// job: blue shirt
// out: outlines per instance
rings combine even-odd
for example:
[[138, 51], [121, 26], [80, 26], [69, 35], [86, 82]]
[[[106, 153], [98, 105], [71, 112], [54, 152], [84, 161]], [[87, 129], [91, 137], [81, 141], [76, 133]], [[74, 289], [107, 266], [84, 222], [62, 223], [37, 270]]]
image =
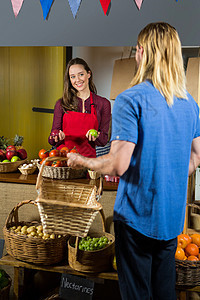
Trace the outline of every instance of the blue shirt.
[[176, 237], [183, 229], [184, 222], [187, 191], [187, 183], [192, 140], [200, 135], [199, 110], [198, 105], [188, 93], [188, 99], [179, 99], [174, 97], [174, 103], [170, 108], [165, 99], [161, 94], [148, 80], [123, 92], [116, 98], [113, 110], [112, 125], [112, 134], [111, 141], [116, 140], [120, 140], [132, 142], [136, 144], [128, 170], [121, 176], [118, 188], [114, 209], [114, 220], [120, 220], [146, 236], [161, 240], [168, 240]]

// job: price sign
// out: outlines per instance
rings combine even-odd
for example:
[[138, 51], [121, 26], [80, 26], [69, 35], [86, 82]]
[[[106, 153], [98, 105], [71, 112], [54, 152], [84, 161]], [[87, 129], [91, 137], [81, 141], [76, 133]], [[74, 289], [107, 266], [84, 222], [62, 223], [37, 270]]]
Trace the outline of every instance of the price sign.
[[1, 259], [3, 255], [4, 243], [5, 243], [4, 239], [0, 239], [0, 257]]
[[80, 277], [67, 274], [62, 274], [60, 287], [59, 292], [59, 296], [63, 299], [83, 300], [92, 300], [92, 298], [94, 290], [94, 282], [90, 280]]

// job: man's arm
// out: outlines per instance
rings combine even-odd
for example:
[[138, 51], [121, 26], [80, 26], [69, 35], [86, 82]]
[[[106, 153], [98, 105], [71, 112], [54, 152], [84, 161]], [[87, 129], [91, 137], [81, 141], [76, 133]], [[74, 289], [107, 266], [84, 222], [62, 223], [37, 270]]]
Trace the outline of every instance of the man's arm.
[[101, 156], [97, 158], [90, 158], [84, 157], [78, 154], [70, 153], [66, 156], [68, 156], [68, 166], [74, 168], [81, 167], [85, 167], [89, 169], [94, 170], [102, 174], [106, 174], [114, 176], [119, 176], [123, 175], [126, 170], [128, 169], [130, 162], [132, 154], [135, 148], [135, 144], [131, 142], [116, 140], [111, 142], [111, 147], [110, 151], [107, 155]]
[[189, 176], [194, 172], [200, 163], [200, 137], [196, 137], [198, 138], [193, 139], [191, 149], [191, 153], [189, 165]]

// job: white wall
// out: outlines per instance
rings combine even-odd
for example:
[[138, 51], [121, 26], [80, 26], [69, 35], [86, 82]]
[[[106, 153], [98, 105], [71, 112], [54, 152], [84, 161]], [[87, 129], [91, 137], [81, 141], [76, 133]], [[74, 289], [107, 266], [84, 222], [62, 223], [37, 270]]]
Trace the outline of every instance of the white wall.
[[98, 94], [110, 100], [111, 104], [112, 108], [113, 107], [114, 101], [110, 99], [110, 94], [111, 86], [114, 61], [121, 58], [123, 51], [123, 47], [73, 47], [73, 57], [81, 57], [87, 62], [93, 73], [94, 80], [95, 86], [96, 84]]

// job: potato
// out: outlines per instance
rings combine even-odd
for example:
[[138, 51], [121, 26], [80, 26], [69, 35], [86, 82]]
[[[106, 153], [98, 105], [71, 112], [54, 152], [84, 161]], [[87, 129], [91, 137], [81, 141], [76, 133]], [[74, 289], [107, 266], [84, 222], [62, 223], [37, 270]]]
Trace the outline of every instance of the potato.
[[36, 227], [35, 226], [31, 226], [27, 228], [27, 233], [31, 233], [32, 231], [36, 231]]

